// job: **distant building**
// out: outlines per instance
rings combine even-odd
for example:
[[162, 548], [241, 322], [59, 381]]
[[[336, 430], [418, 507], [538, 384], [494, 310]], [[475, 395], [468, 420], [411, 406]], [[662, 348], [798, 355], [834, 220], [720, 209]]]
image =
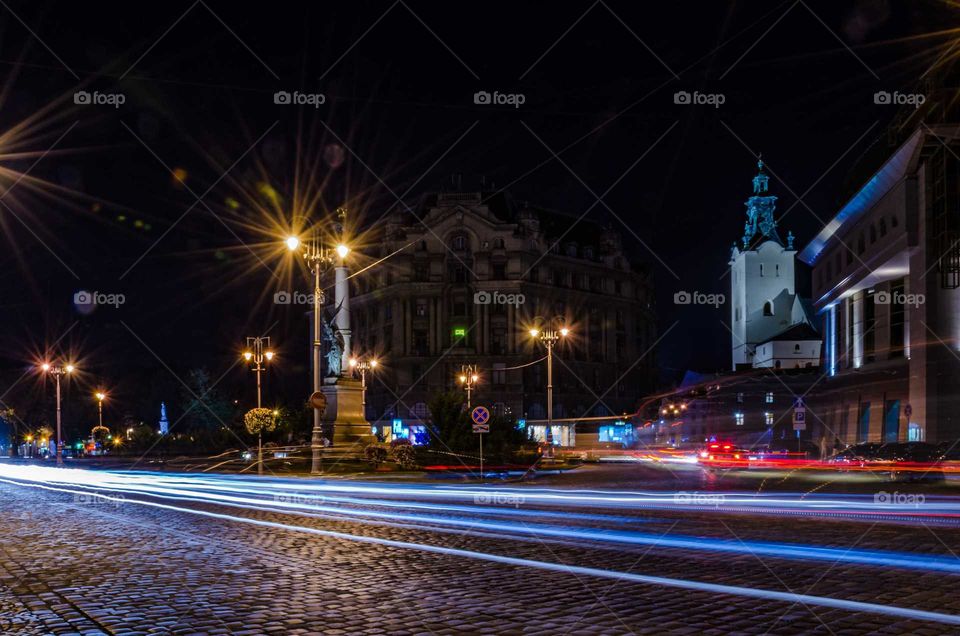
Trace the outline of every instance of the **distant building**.
[[763, 171], [763, 161], [758, 161], [758, 173], [753, 179], [753, 192], [746, 202], [747, 216], [741, 244], [734, 243], [729, 261], [731, 281], [731, 305], [732, 369], [751, 367], [793, 368], [819, 365], [820, 351], [819, 339], [812, 327], [808, 304], [796, 294], [796, 283], [794, 237], [789, 232], [785, 243], [779, 236], [774, 215], [777, 197], [769, 194], [769, 178]]
[[[537, 317], [571, 326], [573, 336], [557, 345], [554, 356], [554, 419], [633, 412], [639, 397], [652, 391], [656, 375], [654, 298], [650, 270], [633, 264], [623, 248], [619, 233], [588, 219], [552, 211], [514, 200], [508, 193], [478, 190], [435, 193], [424, 195], [412, 211], [398, 208], [370, 229], [373, 247], [366, 254], [378, 259], [403, 249], [380, 265], [354, 277], [352, 304], [354, 353], [382, 358], [373, 378], [368, 377], [367, 416], [381, 431], [421, 426], [429, 417], [427, 402], [438, 392], [460, 388], [456, 381], [461, 365], [477, 365], [481, 379], [473, 395], [473, 403], [487, 405], [497, 414], [534, 420], [546, 418], [546, 367], [543, 348], [526, 334]], [[555, 440], [572, 442], [573, 426], [569, 421], [553, 431]]]

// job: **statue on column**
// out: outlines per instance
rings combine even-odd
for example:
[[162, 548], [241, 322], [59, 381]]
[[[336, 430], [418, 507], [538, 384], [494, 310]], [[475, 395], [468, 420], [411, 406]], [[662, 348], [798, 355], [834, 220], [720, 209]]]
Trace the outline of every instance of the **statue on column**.
[[340, 377], [342, 370], [342, 356], [344, 345], [342, 336], [333, 321], [329, 322], [325, 320], [321, 319], [322, 335], [323, 341], [327, 344], [326, 361], [326, 372], [324, 377]]

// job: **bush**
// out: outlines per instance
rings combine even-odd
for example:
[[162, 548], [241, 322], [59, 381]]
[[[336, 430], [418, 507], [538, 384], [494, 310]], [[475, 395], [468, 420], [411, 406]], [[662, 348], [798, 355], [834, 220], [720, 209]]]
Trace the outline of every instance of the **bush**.
[[417, 467], [417, 452], [408, 439], [396, 439], [391, 442], [391, 452], [394, 460], [402, 469], [409, 470]]
[[368, 462], [375, 468], [387, 460], [388, 453], [386, 448], [378, 444], [370, 444], [364, 448], [364, 459]]

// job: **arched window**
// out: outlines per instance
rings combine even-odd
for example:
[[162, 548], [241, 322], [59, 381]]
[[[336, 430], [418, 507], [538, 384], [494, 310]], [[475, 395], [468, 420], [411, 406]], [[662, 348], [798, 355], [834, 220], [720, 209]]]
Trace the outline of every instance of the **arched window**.
[[462, 251], [466, 250], [467, 246], [467, 237], [462, 234], [458, 234], [453, 237], [451, 243], [452, 249], [456, 251]]
[[800, 353], [801, 351], [801, 345], [799, 344], [795, 344], [794, 352], [796, 353]]
[[780, 276], [780, 266], [781, 265], [777, 264], [775, 266], [775, 276], [778, 277]]
[[765, 301], [763, 308], [763, 316], [774, 316], [774, 311], [773, 306], [771, 301]]

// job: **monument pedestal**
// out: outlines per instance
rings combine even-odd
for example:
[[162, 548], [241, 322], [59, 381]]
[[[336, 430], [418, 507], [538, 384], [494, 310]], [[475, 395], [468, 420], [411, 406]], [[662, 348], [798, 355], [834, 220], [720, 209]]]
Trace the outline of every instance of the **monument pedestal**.
[[325, 378], [321, 391], [327, 400], [327, 405], [321, 420], [324, 430], [332, 433], [332, 446], [344, 449], [355, 445], [360, 452], [366, 445], [376, 441], [363, 411], [363, 389], [360, 381], [349, 378]]

